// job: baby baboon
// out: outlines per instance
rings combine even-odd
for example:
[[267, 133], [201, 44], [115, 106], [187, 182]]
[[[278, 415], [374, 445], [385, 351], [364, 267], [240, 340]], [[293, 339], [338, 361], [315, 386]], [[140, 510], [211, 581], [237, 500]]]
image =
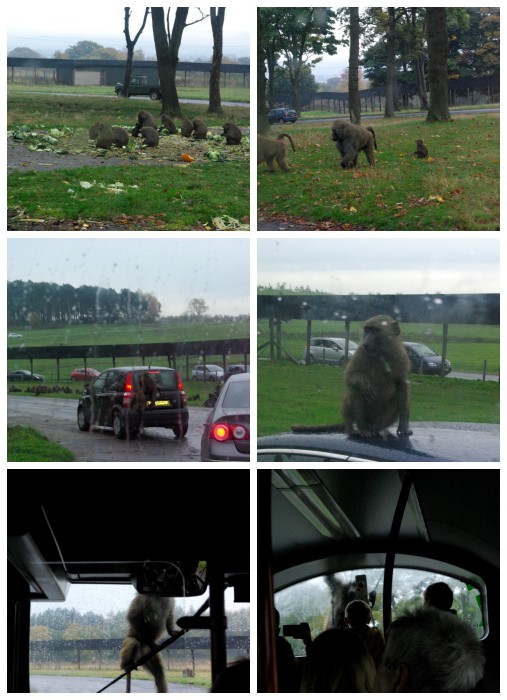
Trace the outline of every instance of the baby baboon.
[[170, 116], [166, 114], [162, 114], [161, 117], [161, 121], [164, 129], [165, 128], [171, 134], [175, 134], [177, 133], [177, 129], [174, 121]]
[[190, 137], [192, 133], [193, 129], [193, 125], [191, 121], [185, 117], [181, 117], [181, 136], [184, 137]]
[[157, 129], [157, 124], [153, 115], [149, 112], [145, 110], [140, 110], [137, 116], [137, 121], [132, 131], [132, 135], [137, 137], [141, 131], [142, 127], [149, 127]]
[[96, 141], [96, 145], [98, 148], [109, 149], [113, 142], [113, 132], [111, 126], [103, 123], [98, 123], [98, 131]]
[[143, 138], [143, 145], [150, 147], [154, 147], [159, 145], [159, 135], [157, 129], [150, 126], [145, 126], [141, 128], [140, 134]]
[[409, 427], [409, 397], [407, 380], [409, 369], [408, 357], [399, 337], [400, 331], [398, 322], [388, 316], [377, 316], [365, 321], [362, 342], [347, 365], [344, 374], [346, 389], [342, 406], [344, 424], [339, 424], [324, 426], [292, 426], [293, 432], [343, 432], [364, 437], [373, 437], [384, 434], [392, 424], [398, 421], [397, 435], [406, 436], [413, 434]]
[[242, 132], [238, 126], [231, 122], [228, 122], [223, 125], [223, 131], [222, 136], [225, 137], [227, 145], [239, 145], [241, 141], [242, 137]]
[[[174, 610], [174, 602], [172, 598], [138, 593], [131, 603], [127, 613], [127, 619], [129, 626], [126, 637], [120, 651], [120, 665], [122, 669], [126, 669], [151, 650], [163, 633], [167, 631], [170, 636], [178, 632], [173, 620]], [[167, 693], [168, 689], [162, 662], [159, 654], [148, 661], [145, 667], [154, 677], [157, 692]]]
[[358, 155], [359, 151], [364, 150], [370, 166], [375, 165], [374, 148], [377, 149], [376, 137], [373, 128], [369, 127], [365, 128], [342, 120], [336, 120], [332, 126], [332, 140], [336, 142], [336, 147], [342, 155], [341, 166], [345, 168], [352, 166], [357, 166]]
[[287, 148], [283, 140], [284, 137], [288, 138], [294, 151], [296, 150], [291, 137], [285, 133], [280, 133], [276, 139], [271, 139], [258, 135], [257, 138], [257, 164], [265, 162], [269, 172], [274, 172], [274, 160], [276, 159], [279, 167], [285, 171], [290, 169], [286, 160]]
[[195, 139], [206, 139], [207, 135], [207, 126], [204, 121], [200, 118], [195, 118], [192, 120], [193, 134]]
[[426, 158], [428, 155], [428, 150], [421, 139], [417, 139], [416, 142], [417, 148], [415, 152], [414, 150], [414, 155], [415, 155], [420, 158]]
[[112, 129], [113, 137], [113, 141], [114, 145], [121, 147], [126, 146], [129, 141], [129, 135], [127, 131], [121, 127], [113, 126]]

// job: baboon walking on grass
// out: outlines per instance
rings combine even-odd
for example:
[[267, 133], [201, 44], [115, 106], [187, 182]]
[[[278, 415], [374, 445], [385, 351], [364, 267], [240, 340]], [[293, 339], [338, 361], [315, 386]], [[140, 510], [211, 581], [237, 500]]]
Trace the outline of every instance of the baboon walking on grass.
[[[138, 593], [133, 600], [127, 613], [127, 619], [129, 626], [127, 634], [120, 651], [120, 665], [122, 669], [126, 669], [151, 650], [166, 630], [169, 635], [175, 634], [177, 629], [174, 623], [174, 602], [172, 598], [155, 595], [147, 595]], [[156, 655], [146, 663], [145, 668], [154, 676], [157, 692], [167, 693], [168, 689], [163, 666], [160, 655]]]
[[287, 171], [290, 169], [286, 159], [287, 151], [287, 147], [283, 140], [285, 136], [290, 142], [294, 152], [296, 149], [290, 135], [285, 133], [280, 133], [276, 139], [271, 139], [258, 135], [257, 138], [257, 164], [265, 161], [268, 172], [274, 172], [274, 160], [276, 160], [280, 169]]
[[402, 437], [413, 434], [409, 427], [409, 394], [408, 387], [409, 359], [400, 339], [400, 330], [398, 322], [388, 316], [380, 315], [367, 320], [364, 325], [362, 342], [347, 365], [344, 374], [346, 389], [342, 405], [344, 424], [317, 426], [292, 426], [293, 432], [345, 432], [350, 435], [360, 435], [364, 437], [373, 437], [386, 434], [389, 427], [398, 421], [397, 434]]
[[358, 154], [362, 149], [365, 153], [371, 167], [375, 165], [374, 148], [377, 149], [375, 133], [372, 127], [364, 127], [342, 120], [337, 120], [332, 124], [331, 135], [332, 140], [336, 142], [336, 148], [340, 152], [342, 159], [340, 163], [343, 168], [347, 168], [351, 166], [357, 167]]

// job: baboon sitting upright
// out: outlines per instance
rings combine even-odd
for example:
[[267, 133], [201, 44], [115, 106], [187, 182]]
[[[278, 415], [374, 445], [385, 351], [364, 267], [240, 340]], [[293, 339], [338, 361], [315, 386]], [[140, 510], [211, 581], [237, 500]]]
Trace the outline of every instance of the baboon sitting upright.
[[426, 158], [428, 155], [428, 150], [421, 139], [417, 139], [416, 141], [416, 145], [417, 145], [416, 151], [414, 151], [414, 155], [415, 155], [420, 158]]
[[157, 124], [153, 115], [149, 112], [145, 110], [140, 110], [137, 116], [137, 121], [132, 131], [133, 136], [137, 137], [141, 131], [142, 127], [149, 127], [157, 129]]
[[365, 128], [361, 126], [342, 120], [337, 120], [332, 124], [331, 134], [332, 140], [336, 142], [336, 148], [342, 155], [341, 166], [345, 168], [352, 166], [356, 167], [358, 158], [359, 151], [364, 151], [371, 167], [375, 165], [374, 148], [377, 149], [376, 137], [373, 128], [369, 127]]
[[207, 126], [204, 121], [200, 118], [195, 118], [192, 120], [193, 134], [195, 139], [206, 139], [207, 135]]
[[143, 138], [143, 145], [150, 147], [154, 147], [159, 145], [159, 135], [157, 129], [150, 126], [145, 126], [141, 128], [140, 133]]
[[165, 128], [169, 133], [170, 134], [175, 134], [177, 133], [177, 129], [174, 121], [170, 116], [166, 114], [162, 114], [161, 117], [161, 121], [164, 129]]
[[223, 125], [223, 131], [222, 136], [225, 137], [227, 145], [239, 145], [241, 141], [242, 137], [242, 133], [239, 127], [235, 124], [231, 122], [228, 122]]
[[388, 316], [379, 315], [367, 320], [364, 325], [362, 342], [347, 364], [344, 374], [346, 389], [342, 405], [344, 424], [317, 426], [292, 426], [293, 432], [343, 432], [364, 437], [373, 437], [385, 434], [393, 423], [398, 422], [397, 435], [406, 436], [413, 434], [409, 427], [409, 403], [408, 376], [410, 364], [407, 354], [400, 339], [400, 330], [398, 322]]
[[129, 141], [129, 135], [127, 131], [121, 127], [113, 126], [112, 129], [113, 137], [113, 141], [114, 145], [121, 147], [126, 146]]
[[99, 123], [96, 141], [96, 145], [98, 148], [109, 149], [114, 141], [113, 132], [111, 126], [103, 123]]
[[[120, 665], [122, 669], [126, 669], [150, 651], [165, 631], [171, 636], [177, 632], [174, 620], [174, 602], [172, 598], [155, 595], [142, 594], [138, 593], [131, 603], [127, 613], [127, 620], [129, 624], [127, 634], [120, 651]], [[156, 655], [146, 663], [145, 668], [154, 676], [157, 692], [167, 693], [168, 689], [163, 666], [160, 655]]]
[[284, 136], [290, 141], [293, 151], [296, 150], [291, 137], [285, 133], [280, 133], [276, 139], [271, 139], [258, 135], [257, 138], [257, 164], [265, 161], [268, 172], [274, 172], [274, 160], [276, 160], [280, 169], [287, 171], [290, 169], [286, 160], [287, 150], [286, 145], [283, 140]]

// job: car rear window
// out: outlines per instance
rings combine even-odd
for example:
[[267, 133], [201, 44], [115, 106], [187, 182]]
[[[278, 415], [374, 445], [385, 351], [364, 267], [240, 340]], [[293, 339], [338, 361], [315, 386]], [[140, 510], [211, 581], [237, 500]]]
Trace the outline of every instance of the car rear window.
[[249, 381], [243, 381], [239, 382], [230, 382], [226, 388], [226, 393], [222, 403], [224, 408], [245, 409], [250, 407], [250, 385]]
[[[177, 389], [177, 383], [176, 372], [169, 370], [147, 370], [148, 373], [158, 386], [173, 389]], [[138, 374], [138, 378], [139, 376], [144, 373], [142, 372]]]

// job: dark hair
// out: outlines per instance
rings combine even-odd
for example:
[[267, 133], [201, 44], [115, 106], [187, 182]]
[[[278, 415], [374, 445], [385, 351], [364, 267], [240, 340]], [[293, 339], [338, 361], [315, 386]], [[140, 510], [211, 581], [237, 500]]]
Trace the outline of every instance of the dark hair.
[[423, 593], [426, 604], [446, 611], [452, 607], [453, 601], [453, 593], [451, 588], [444, 582], [436, 582], [427, 587]]
[[353, 626], [368, 624], [371, 619], [371, 610], [368, 604], [362, 600], [358, 599], [348, 603], [345, 609], [345, 616], [350, 624]]

